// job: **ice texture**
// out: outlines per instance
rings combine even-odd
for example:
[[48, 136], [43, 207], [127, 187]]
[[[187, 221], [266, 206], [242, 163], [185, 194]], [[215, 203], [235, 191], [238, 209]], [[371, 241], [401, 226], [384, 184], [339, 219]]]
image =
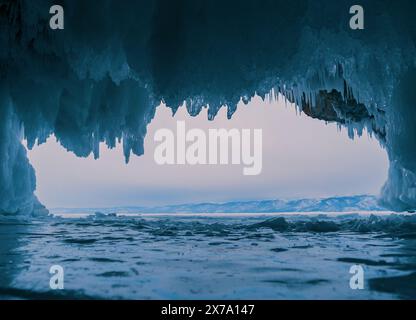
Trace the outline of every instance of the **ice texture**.
[[[148, 215], [132, 216], [110, 216], [96, 215], [83, 218], [69, 215], [65, 218], [41, 219], [23, 216], [0, 218], [0, 298], [13, 299], [346, 299], [416, 299], [416, 258], [415, 254], [416, 236], [416, 216], [405, 214], [381, 215], [286, 215], [260, 214], [241, 217], [235, 214], [219, 217], [212, 214], [179, 216], [174, 214], [156, 218]], [[49, 290], [50, 274], [46, 271], [55, 263], [65, 267], [65, 290]], [[365, 270], [365, 290], [350, 290], [350, 266], [360, 264]], [[20, 235], [17, 239], [11, 235]]]
[[350, 30], [349, 25], [351, 2], [346, 0], [205, 1], [199, 0], [166, 1], [66, 0], [58, 1], [65, 8], [65, 30], [49, 29], [49, 8], [57, 1], [43, 0], [5, 0], [0, 2], [0, 164], [0, 211], [10, 213], [32, 213], [39, 205], [33, 193], [36, 186], [34, 173], [19, 142], [26, 138], [29, 149], [54, 134], [63, 147], [81, 157], [91, 154], [99, 158], [99, 142], [105, 142], [110, 148], [122, 142], [126, 161], [131, 154], [141, 155], [147, 126], [161, 101], [172, 108], [173, 113], [183, 104], [193, 116], [208, 107], [208, 118], [212, 120], [221, 107], [226, 107], [230, 118], [236, 111], [239, 100], [247, 103], [255, 93], [270, 100], [282, 95], [309, 116], [346, 126], [352, 138], [367, 128], [387, 150], [390, 161], [389, 177], [381, 193], [382, 204], [394, 210], [413, 210], [416, 206], [416, 111], [412, 110], [416, 95], [414, 85], [416, 78], [416, 25], [414, 18], [416, 3], [412, 0], [391, 1], [385, 0], [359, 2], [365, 8], [365, 30]]

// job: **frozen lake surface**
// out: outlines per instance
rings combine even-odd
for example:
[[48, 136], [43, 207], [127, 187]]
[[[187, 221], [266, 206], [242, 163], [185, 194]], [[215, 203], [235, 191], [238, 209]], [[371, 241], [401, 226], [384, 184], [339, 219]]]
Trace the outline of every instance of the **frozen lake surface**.
[[[133, 215], [89, 215], [66, 211], [53, 218], [35, 220], [29, 219], [2, 218], [0, 224], [0, 297], [26, 299], [65, 298], [156, 299], [416, 299], [416, 216], [385, 214], [374, 215], [362, 214], [307, 215], [233, 214]], [[51, 290], [49, 286], [51, 265], [61, 265], [64, 269], [64, 290]], [[363, 290], [351, 290], [350, 285], [350, 269], [352, 265], [361, 265], [364, 270], [365, 285]]]

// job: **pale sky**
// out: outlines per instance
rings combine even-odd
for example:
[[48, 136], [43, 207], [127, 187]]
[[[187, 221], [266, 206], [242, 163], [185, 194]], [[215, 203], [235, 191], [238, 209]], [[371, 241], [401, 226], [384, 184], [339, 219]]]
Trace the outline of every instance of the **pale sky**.
[[[173, 119], [170, 109], [163, 106], [158, 107], [155, 118], [148, 127], [148, 134], [145, 141], [145, 156], [132, 156], [127, 166], [124, 161], [121, 146], [109, 151], [103, 144], [100, 149], [100, 159], [94, 160], [92, 156], [85, 158], [79, 158], [63, 149], [52, 136], [48, 142], [29, 151], [29, 158], [36, 171], [38, 197], [48, 208], [61, 207], [101, 207], [143, 205], [147, 206], [196, 202], [219, 202], [241, 200], [311, 197], [323, 197], [339, 195], [377, 194], [387, 177], [388, 162], [386, 153], [375, 139], [369, 138], [366, 132], [361, 138], [350, 140], [345, 129], [340, 132], [335, 125], [296, 114], [295, 107], [282, 99], [274, 102], [263, 102], [260, 98], [256, 98], [246, 106], [241, 105], [231, 120], [226, 120], [226, 110], [222, 109], [214, 121], [208, 122], [205, 109], [198, 117], [193, 118], [187, 115], [185, 108], [180, 108]], [[240, 165], [170, 165], [160, 166], [154, 162], [154, 149], [158, 144], [154, 139], [155, 130], [167, 127], [175, 132], [177, 120], [186, 121], [186, 128], [200, 128], [207, 132], [209, 128], [263, 129], [263, 170], [259, 176], [244, 176]]]

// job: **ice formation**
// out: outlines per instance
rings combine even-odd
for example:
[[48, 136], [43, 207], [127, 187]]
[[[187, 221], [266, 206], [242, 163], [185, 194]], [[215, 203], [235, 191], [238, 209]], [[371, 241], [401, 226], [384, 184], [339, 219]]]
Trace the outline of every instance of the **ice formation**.
[[[359, 1], [365, 10], [365, 30], [350, 30], [349, 25], [351, 1], [314, 0], [266, 1], [181, 0], [177, 1], [152, 0], [123, 2], [115, 0], [94, 1], [90, 0], [2, 0], [0, 6], [0, 211], [10, 213], [32, 213], [41, 207], [33, 194], [36, 185], [34, 172], [27, 159], [20, 141], [25, 138], [30, 148], [54, 134], [64, 147], [79, 156], [99, 155], [99, 143], [104, 142], [111, 147], [121, 140], [127, 162], [131, 153], [142, 155], [146, 127], [154, 115], [156, 106], [163, 100], [174, 111], [185, 102], [189, 114], [196, 115], [206, 106], [211, 120], [222, 106], [227, 107], [229, 118], [235, 112], [238, 101], [247, 102], [255, 94], [270, 98], [282, 94], [310, 116], [327, 121], [334, 121], [348, 128], [352, 137], [366, 128], [376, 136], [387, 150], [391, 164], [388, 179], [382, 191], [381, 198], [384, 204], [395, 210], [411, 210], [416, 208], [416, 111], [412, 110], [416, 95], [414, 85], [416, 78], [416, 24], [414, 20], [416, 4], [413, 0], [389, 1]], [[65, 30], [49, 29], [49, 8], [58, 2], [65, 8]]]

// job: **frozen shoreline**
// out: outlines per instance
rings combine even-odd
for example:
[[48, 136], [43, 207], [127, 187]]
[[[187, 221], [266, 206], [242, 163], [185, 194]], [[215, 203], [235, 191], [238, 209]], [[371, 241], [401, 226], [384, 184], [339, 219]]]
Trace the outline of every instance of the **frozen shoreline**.
[[[97, 213], [114, 217], [114, 214], [118, 217], [208, 217], [225, 218], [248, 217], [276, 217], [283, 216], [288, 217], [292, 216], [297, 217], [305, 216], [316, 217], [324, 215], [330, 217], [340, 217], [349, 215], [368, 216], [374, 215], [379, 216], [398, 215], [411, 216], [411, 213], [398, 213], [390, 211], [356, 211], [334, 212], [286, 212], [264, 213], [186, 213], [133, 213], [120, 211], [116, 213], [106, 213], [100, 211]], [[68, 218], [82, 218], [96, 215], [96, 212], [83, 212], [83, 209], [50, 209], [51, 214], [57, 217]]]
[[[416, 287], [414, 280], [416, 273], [416, 223], [414, 217], [401, 215], [328, 217], [324, 215], [276, 217], [252, 216], [171, 216], [147, 216], [126, 217], [102, 216], [77, 219], [55, 218], [38, 221], [0, 223], [0, 272], [3, 276], [0, 280], [0, 298], [21, 298], [26, 299], [48, 297], [54, 298], [163, 299], [415, 299]], [[50, 265], [61, 265], [65, 271], [65, 290], [59, 292], [49, 290], [49, 271]], [[353, 290], [349, 287], [350, 269], [354, 265], [361, 265], [365, 272], [365, 290]]]

